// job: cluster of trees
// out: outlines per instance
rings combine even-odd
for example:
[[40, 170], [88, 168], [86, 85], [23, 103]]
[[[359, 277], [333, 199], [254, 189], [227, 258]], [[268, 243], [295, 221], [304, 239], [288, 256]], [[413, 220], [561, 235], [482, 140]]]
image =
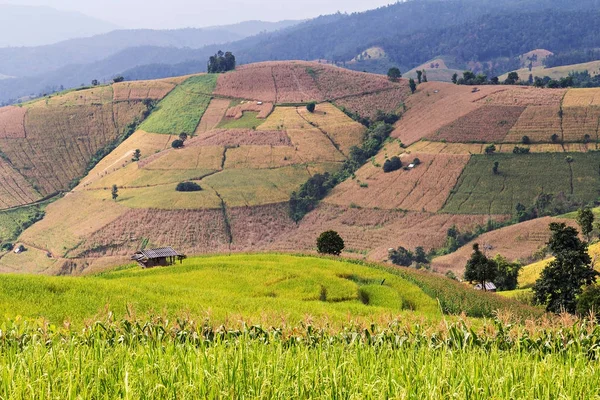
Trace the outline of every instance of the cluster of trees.
[[600, 50], [593, 48], [595, 49], [581, 49], [568, 51], [554, 54], [550, 55], [544, 59], [543, 63], [546, 68], [550, 68], [555, 67], [568, 65], [584, 63], [593, 61], [600, 60]]
[[289, 208], [290, 216], [294, 221], [298, 222], [309, 212], [313, 210], [320, 200], [324, 198], [334, 186], [352, 176], [355, 172], [380, 150], [384, 142], [393, 130], [393, 126], [383, 121], [377, 121], [369, 126], [361, 146], [352, 146], [347, 160], [345, 160], [340, 170], [333, 174], [326, 173], [313, 175], [310, 179], [301, 186], [299, 190], [292, 193], [289, 203]]
[[522, 268], [521, 263], [510, 262], [505, 258], [499, 255], [492, 259], [487, 257], [481, 250], [479, 244], [473, 244], [473, 252], [467, 263], [464, 275], [465, 281], [474, 282], [480, 284], [483, 290], [486, 290], [486, 283], [491, 282], [495, 285], [498, 291], [513, 290], [517, 288], [518, 282], [518, 275]]
[[383, 169], [384, 173], [387, 173], [399, 170], [402, 166], [402, 163], [399, 157], [395, 156], [389, 159], [388, 159], [384, 162]]
[[542, 193], [535, 198], [534, 203], [530, 206], [526, 206], [519, 202], [515, 207], [515, 222], [522, 222], [540, 217], [561, 215], [575, 210], [581, 206], [581, 203], [572, 197], [562, 192], [555, 195], [547, 193]]
[[171, 145], [173, 147], [171, 148], [178, 149], [183, 148], [185, 144], [185, 142], [188, 138], [188, 134], [184, 132], [183, 132], [179, 134], [179, 138], [173, 141]]
[[455, 73], [452, 78], [452, 82], [459, 85], [497, 85], [502, 84], [513, 85], [532, 86], [540, 88], [583, 88], [600, 87], [600, 75], [591, 76], [588, 71], [576, 72], [571, 72], [568, 76], [557, 79], [553, 79], [547, 76], [543, 77], [534, 76], [530, 74], [527, 80], [522, 80], [519, 76], [517, 72], [510, 72], [502, 83], [497, 76], [488, 80], [487, 75], [481, 73], [477, 75], [470, 71], [465, 71], [462, 78]]
[[188, 182], [182, 182], [178, 183], [176, 187], [176, 191], [181, 192], [194, 192], [201, 191], [202, 189], [200, 185], [194, 182]]
[[417, 269], [427, 266], [430, 262], [430, 256], [425, 251], [423, 247], [416, 247], [413, 252], [401, 246], [396, 249], [391, 249], [388, 253], [388, 259], [394, 264], [400, 266], [408, 267], [414, 264]]
[[208, 63], [207, 69], [208, 73], [223, 73], [229, 71], [234, 70], [236, 66], [236, 59], [234, 55], [230, 52], [223, 53], [222, 51], [218, 51], [215, 55], [210, 57]]

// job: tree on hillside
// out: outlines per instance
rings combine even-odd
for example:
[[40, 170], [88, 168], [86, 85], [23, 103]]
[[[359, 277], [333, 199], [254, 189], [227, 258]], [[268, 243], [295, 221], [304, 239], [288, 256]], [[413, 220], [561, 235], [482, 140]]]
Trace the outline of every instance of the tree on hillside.
[[115, 83], [119, 83], [124, 81], [126, 79], [122, 76], [118, 76], [114, 78], [113, 77], [113, 82]]
[[316, 102], [311, 102], [307, 104], [306, 108], [308, 112], [313, 113], [315, 112], [316, 106]]
[[93, 87], [94, 86], [98, 86], [99, 85], [99, 81], [97, 79], [93, 79], [91, 83]]
[[422, 83], [422, 74], [423, 74], [421, 70], [419, 70], [415, 73], [417, 73], [417, 80], [419, 84]]
[[223, 73], [229, 71], [234, 70], [236, 66], [236, 60], [234, 55], [230, 52], [223, 53], [220, 49], [215, 55], [209, 58], [208, 67], [208, 73]]
[[344, 241], [337, 232], [331, 230], [322, 233], [317, 240], [317, 248], [319, 253], [323, 254], [340, 255], [345, 246]]
[[523, 267], [520, 263], [516, 262], [510, 262], [504, 257], [498, 254], [493, 261], [496, 263], [498, 271], [495, 280], [493, 281], [496, 286], [498, 291], [502, 291], [515, 290], [518, 285], [518, 278], [519, 274]]
[[177, 139], [172, 142], [172, 148], [177, 149], [183, 148], [184, 147], [184, 143], [181, 139]]
[[425, 83], [428, 82], [427, 75], [426, 76], [426, 72], [424, 69], [422, 73], [423, 73], [422, 81]]
[[488, 155], [494, 154], [496, 150], [496, 146], [493, 144], [489, 144], [491, 145], [486, 146], [485, 150], [485, 154]]
[[132, 157], [132, 161], [135, 162], [139, 161], [141, 157], [141, 153], [140, 149], [136, 149]]
[[179, 139], [183, 142], [185, 142], [188, 138], [188, 134], [185, 132], [183, 132], [179, 134]]
[[479, 244], [475, 243], [473, 246], [473, 252], [467, 263], [464, 275], [465, 280], [480, 284], [485, 292], [486, 289], [486, 282], [494, 282], [498, 274], [498, 267], [495, 261], [487, 258], [479, 248]]
[[409, 86], [412, 94], [414, 94], [416, 90], [417, 87], [415, 82], [413, 78], [410, 78], [409, 81]]
[[119, 195], [118, 194], [118, 188], [116, 184], [115, 183], [112, 187], [111, 194], [113, 200], [116, 201]]
[[526, 135], [524, 136], [523, 136], [521, 140], [522, 144], [528, 145], [532, 143], [531, 142], [530, 138]]
[[534, 298], [537, 304], [545, 305], [547, 311], [557, 313], [564, 311], [571, 313], [576, 312], [577, 298], [583, 292], [583, 287], [595, 283], [597, 275], [591, 264], [591, 259], [587, 250], [587, 244], [579, 239], [577, 230], [562, 223], [552, 222], [550, 228], [552, 234], [547, 246], [555, 259], [547, 264], [533, 288]]
[[586, 238], [586, 240], [589, 244], [590, 240], [590, 236], [594, 228], [594, 215], [592, 211], [589, 207], [583, 207], [578, 210], [576, 220], [580, 227], [582, 233]]
[[388, 257], [391, 262], [396, 265], [410, 267], [414, 259], [414, 256], [412, 252], [401, 246], [396, 249], [393, 249], [389, 251]]
[[519, 76], [517, 72], [510, 72], [507, 77], [504, 83], [510, 85], [512, 85], [516, 84], [519, 80]]
[[458, 78], [458, 74], [456, 73], [455, 72], [452, 76], [452, 83], [457, 84]]
[[402, 76], [401, 72], [398, 67], [393, 67], [388, 70], [388, 74], [387, 75], [390, 81], [397, 82]]
[[493, 167], [492, 170], [494, 175], [497, 175], [499, 172], [499, 163], [498, 161], [494, 161]]
[[402, 167], [402, 163], [399, 157], [395, 156], [390, 159], [389, 159], [384, 162], [383, 169], [384, 173], [386, 173], [393, 172], [398, 170]]

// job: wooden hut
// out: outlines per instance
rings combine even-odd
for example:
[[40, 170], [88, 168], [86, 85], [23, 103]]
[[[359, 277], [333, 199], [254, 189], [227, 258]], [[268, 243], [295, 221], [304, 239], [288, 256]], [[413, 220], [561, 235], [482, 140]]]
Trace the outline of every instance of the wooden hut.
[[169, 266], [174, 264], [177, 260], [181, 261], [186, 258], [186, 255], [179, 253], [171, 247], [166, 247], [154, 249], [144, 250], [136, 252], [130, 259], [137, 261], [143, 268], [150, 268], [158, 266]]

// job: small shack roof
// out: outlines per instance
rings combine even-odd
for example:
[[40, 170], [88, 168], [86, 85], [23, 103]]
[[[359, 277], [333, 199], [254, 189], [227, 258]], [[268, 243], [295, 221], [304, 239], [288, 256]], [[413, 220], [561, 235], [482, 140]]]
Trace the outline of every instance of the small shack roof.
[[[485, 290], [490, 291], [497, 290], [497, 288], [494, 283], [490, 282], [486, 282], [485, 285]], [[479, 284], [475, 285], [475, 289], [480, 290], [484, 289], [480, 282]]]
[[132, 258], [137, 259], [141, 258], [152, 259], [170, 257], [185, 256], [175, 250], [171, 247], [163, 247], [165, 248], [150, 249], [137, 252], [135, 254]]

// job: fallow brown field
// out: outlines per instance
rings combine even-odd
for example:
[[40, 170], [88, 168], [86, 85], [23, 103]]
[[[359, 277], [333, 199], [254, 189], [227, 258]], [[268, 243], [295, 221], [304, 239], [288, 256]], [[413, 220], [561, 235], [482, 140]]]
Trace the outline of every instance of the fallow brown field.
[[588, 107], [563, 107], [562, 112], [562, 127], [563, 134], [562, 139], [565, 141], [593, 141], [597, 140], [600, 121], [600, 106], [590, 106]]
[[505, 142], [518, 143], [522, 141], [523, 136], [529, 137], [532, 142], [550, 143], [552, 135], [562, 136], [560, 113], [561, 108], [559, 103], [553, 105], [535, 106], [528, 106], [505, 138]]
[[454, 253], [433, 259], [432, 266], [441, 273], [451, 270], [459, 276], [462, 276], [467, 262], [473, 252], [472, 245], [478, 242], [490, 258], [499, 254], [505, 257], [511, 262], [520, 260], [526, 264], [534, 254], [545, 246], [550, 237], [550, 232], [548, 227], [551, 222], [564, 222], [571, 226], [577, 225], [573, 220], [545, 217], [510, 226], [486, 233], [482, 235], [470, 243], [466, 244]]
[[201, 119], [195, 133], [196, 136], [211, 130], [217, 127], [222, 120], [226, 113], [229, 108], [231, 102], [227, 99], [212, 99], [209, 105]]
[[424, 138], [432, 135], [446, 125], [461, 117], [466, 115], [482, 106], [478, 101], [492, 93], [506, 89], [499, 86], [482, 86], [478, 92], [473, 92], [471, 86], [451, 85], [439, 82], [429, 82], [419, 85], [417, 92], [406, 100], [407, 111], [397, 124], [392, 136], [399, 139], [405, 144], [409, 145]]
[[5, 209], [35, 202], [41, 198], [40, 194], [23, 178], [23, 176], [13, 169], [7, 162], [0, 158], [0, 209]]
[[600, 106], [600, 89], [596, 88], [587, 88], [583, 89], [572, 89], [568, 90], [564, 97], [563, 103], [563, 107], [579, 107]]
[[525, 109], [525, 107], [519, 106], [491, 106], [485, 105], [460, 118], [441, 128], [428, 138], [432, 139], [453, 142], [482, 142], [491, 143], [503, 141], [511, 129], [515, 124]]
[[406, 80], [401, 80], [397, 87], [373, 93], [349, 97], [345, 97], [335, 101], [336, 105], [343, 107], [363, 117], [374, 118], [377, 114], [378, 110], [388, 113], [395, 113], [403, 110], [402, 105], [410, 95], [410, 90]]
[[258, 104], [259, 102], [241, 102], [243, 103], [234, 106], [230, 108], [226, 111], [225, 117], [229, 118], [240, 119], [243, 117], [243, 112], [254, 112], [258, 113], [256, 118], [263, 119], [267, 118], [273, 110], [273, 103], [266, 103]]
[[24, 138], [26, 137], [24, 122], [27, 109], [26, 107], [9, 106], [0, 108], [0, 139], [7, 139]]
[[356, 172], [356, 179], [349, 179], [336, 187], [325, 201], [329, 203], [344, 206], [352, 205], [365, 208], [398, 209], [416, 211], [436, 212], [441, 209], [471, 156], [463, 155], [412, 153], [401, 156], [402, 162], [406, 165], [412, 162], [415, 158], [419, 158], [421, 164], [410, 170], [400, 170], [389, 173], [384, 173], [381, 167], [368, 163]]
[[531, 87], [526, 87], [512, 86], [507, 89], [502, 90], [491, 93], [480, 100], [481, 104], [494, 105], [517, 106], [556, 106], [560, 104], [567, 91], [566, 89], [542, 89]]
[[114, 95], [113, 96], [115, 101], [126, 101], [150, 99], [153, 100], [160, 100], [166, 96], [176, 85], [174, 83], [163, 80], [153, 80], [151, 81], [132, 81], [116, 83], [113, 86]]
[[238, 146], [242, 145], [285, 146], [291, 146], [292, 144], [290, 139], [284, 130], [255, 130], [233, 129], [231, 130], [215, 130], [208, 132], [200, 137], [189, 140], [188, 146]]

